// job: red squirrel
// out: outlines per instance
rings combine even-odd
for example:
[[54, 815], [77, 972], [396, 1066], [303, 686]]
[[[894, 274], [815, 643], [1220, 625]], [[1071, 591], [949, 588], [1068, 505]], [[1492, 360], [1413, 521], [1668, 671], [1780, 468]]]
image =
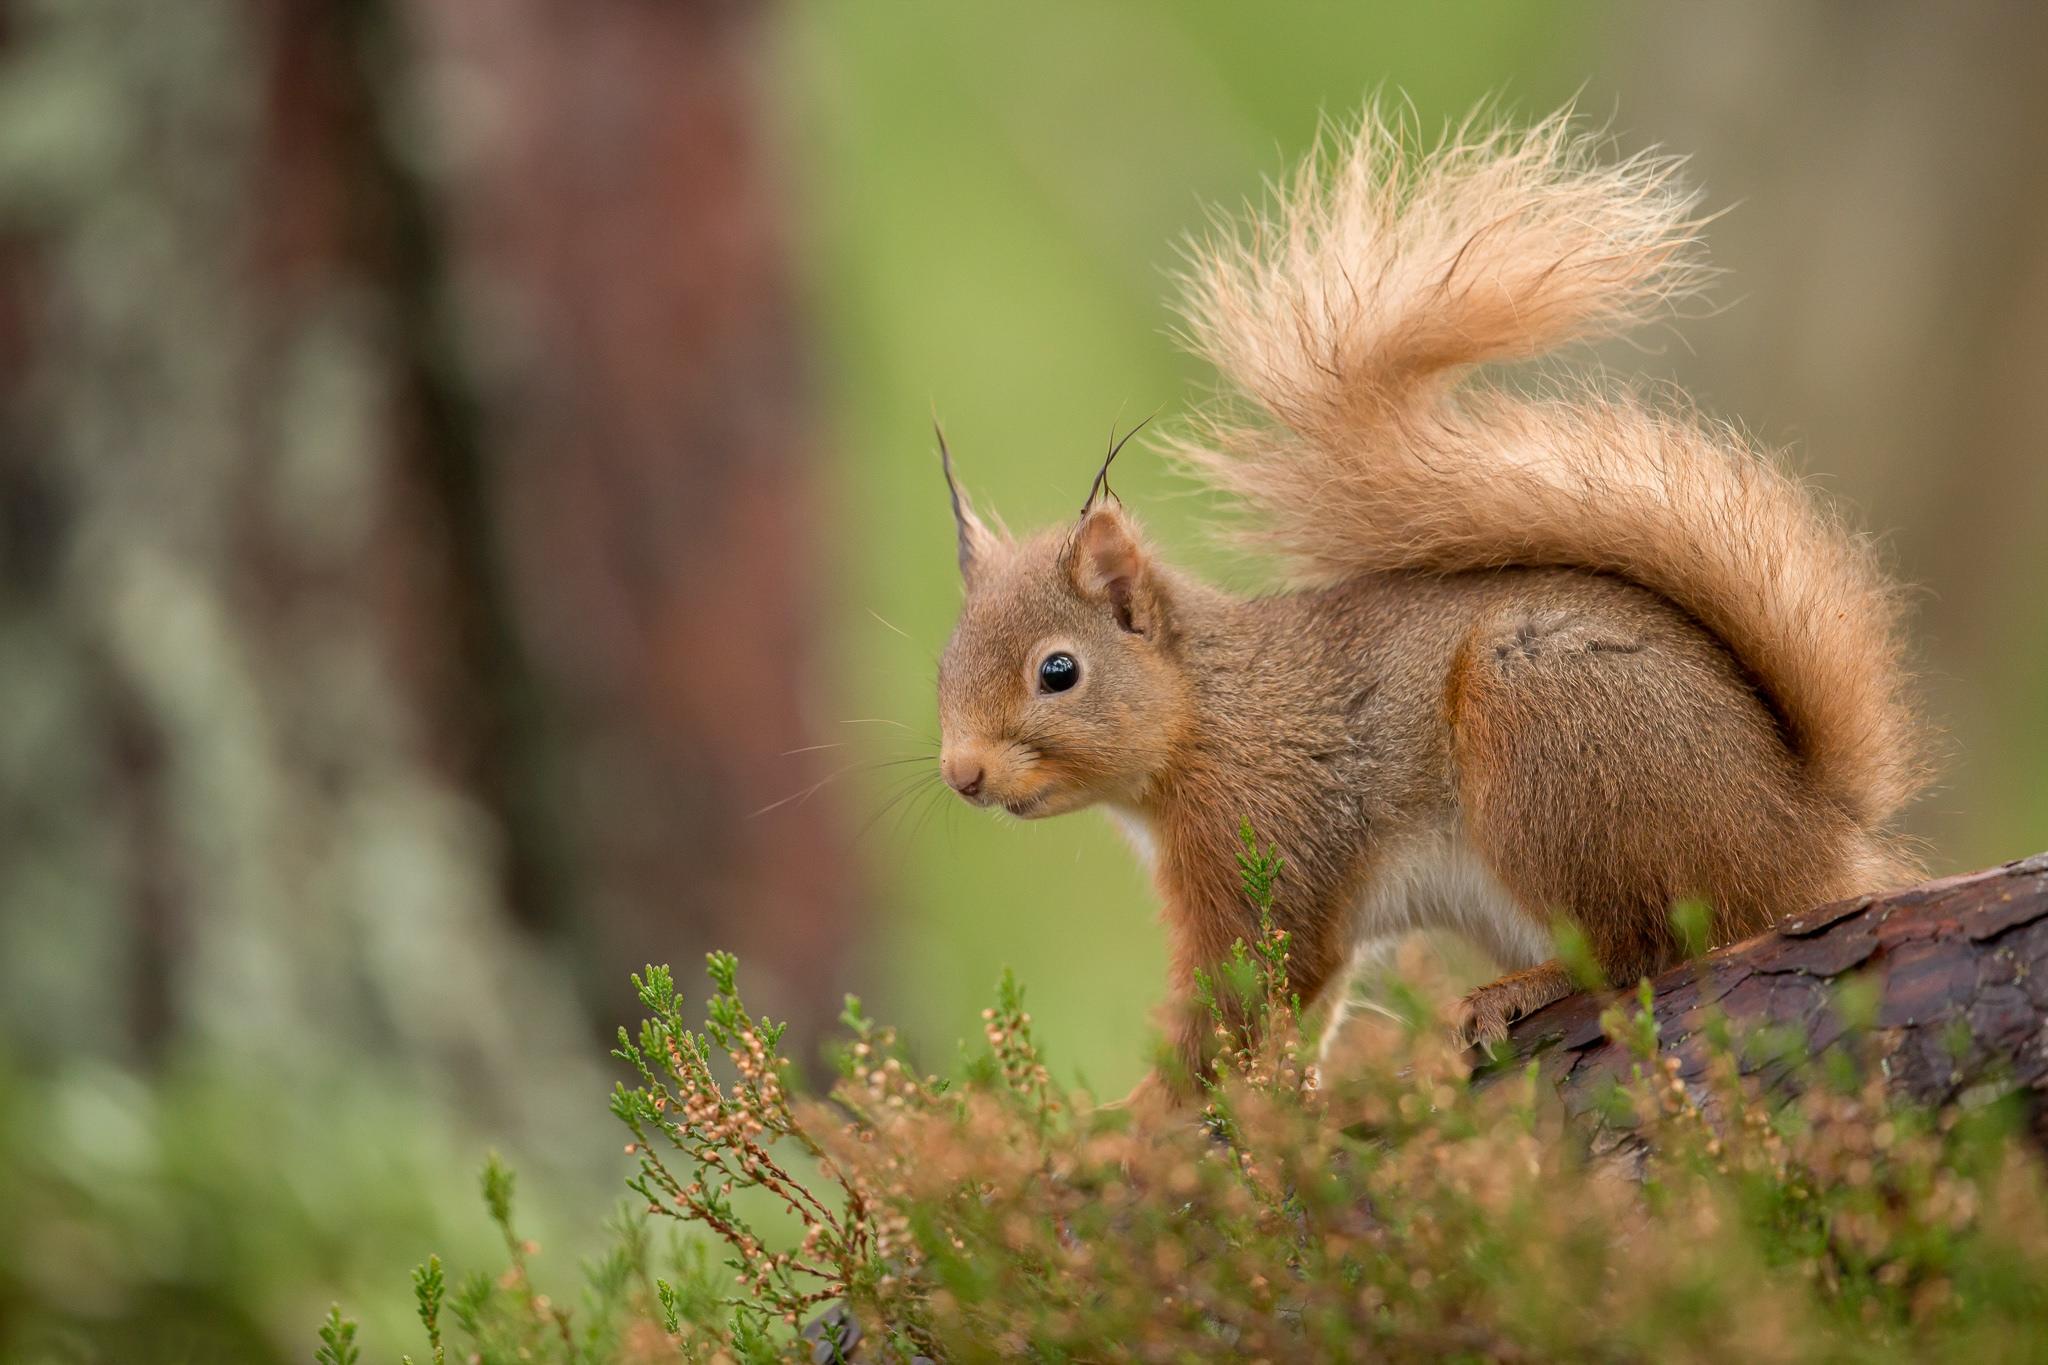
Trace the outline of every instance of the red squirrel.
[[1290, 982], [1306, 1005], [1345, 987], [1351, 965], [1376, 943], [1421, 927], [1461, 931], [1506, 972], [1465, 999], [1459, 1024], [1468, 1041], [1500, 1040], [1510, 1022], [1574, 989], [1554, 946], [1558, 921], [1571, 920], [1610, 981], [1634, 981], [1683, 953], [1669, 913], [1685, 897], [1709, 904], [1714, 942], [1746, 935], [1801, 907], [1914, 879], [1915, 856], [1892, 822], [1923, 781], [1922, 744], [1904, 669], [1899, 597], [1862, 539], [1739, 435], [1674, 403], [1584, 381], [1475, 379], [1475, 366], [1525, 361], [1642, 321], [1701, 282], [1695, 204], [1668, 158], [1600, 162], [1594, 140], [1559, 115], [1527, 131], [1462, 129], [1425, 155], [1397, 128], [1371, 115], [1331, 156], [1312, 156], [1259, 219], [1191, 250], [1183, 311], [1193, 349], [1214, 364], [1233, 396], [1167, 442], [1169, 456], [1250, 514], [1242, 535], [1277, 561], [1284, 589], [1245, 599], [1165, 564], [1099, 474], [1076, 521], [1017, 539], [989, 527], [962, 493], [940, 436], [966, 596], [939, 668], [942, 776], [963, 799], [1029, 819], [1103, 806], [1152, 865], [1173, 947], [1167, 1023], [1181, 1064], [1162, 1087], [1182, 1095], [1207, 1064], [1212, 1029], [1193, 1002], [1194, 976], [1257, 932], [1234, 858], [1243, 821], [1286, 858], [1273, 915], [1291, 937]]

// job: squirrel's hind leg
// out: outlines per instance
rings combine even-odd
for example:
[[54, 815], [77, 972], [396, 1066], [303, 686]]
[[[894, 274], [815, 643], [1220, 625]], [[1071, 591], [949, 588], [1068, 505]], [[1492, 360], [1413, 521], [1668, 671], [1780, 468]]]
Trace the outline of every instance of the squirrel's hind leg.
[[[1467, 840], [1526, 915], [1547, 930], [1559, 916], [1573, 920], [1608, 980], [1624, 985], [1673, 963], [1683, 950], [1670, 918], [1674, 902], [1697, 895], [1713, 906], [1712, 938], [1726, 942], [1820, 898], [1849, 851], [1842, 819], [1809, 793], [1776, 722], [1724, 649], [1686, 618], [1642, 591], [1612, 581], [1559, 577], [1532, 583], [1471, 631], [1448, 671], [1445, 702], [1460, 813]], [[1521, 1003], [1531, 985], [1509, 977], [1474, 1001], [1473, 1020], [1487, 1030], [1506, 1025], [1498, 1006]], [[1565, 994], [1564, 976], [1553, 962], [1538, 985]]]
[[1455, 1030], [1460, 1041], [1468, 1045], [1490, 1045], [1504, 1041], [1511, 1023], [1573, 993], [1575, 985], [1564, 963], [1554, 959], [1526, 969], [1510, 973], [1467, 994], [1460, 1003]]

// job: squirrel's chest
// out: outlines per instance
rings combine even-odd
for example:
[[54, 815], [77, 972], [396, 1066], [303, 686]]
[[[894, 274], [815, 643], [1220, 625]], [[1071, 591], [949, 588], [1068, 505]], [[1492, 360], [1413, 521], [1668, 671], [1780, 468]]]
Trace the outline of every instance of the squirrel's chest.
[[1129, 842], [1143, 867], [1149, 873], [1155, 870], [1158, 851], [1157, 837], [1151, 819], [1141, 811], [1130, 807], [1110, 804], [1103, 807], [1111, 822]]

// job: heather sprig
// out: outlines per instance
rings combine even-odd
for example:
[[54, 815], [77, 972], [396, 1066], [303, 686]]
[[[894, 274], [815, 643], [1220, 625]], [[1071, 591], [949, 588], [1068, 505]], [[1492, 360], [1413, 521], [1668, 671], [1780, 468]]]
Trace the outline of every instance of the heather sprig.
[[445, 1365], [446, 1357], [439, 1318], [446, 1291], [445, 1279], [440, 1258], [436, 1255], [414, 1270], [413, 1281], [418, 1315], [428, 1338], [433, 1365]]
[[[673, 1218], [704, 1228], [725, 1243], [734, 1289], [723, 1297], [735, 1333], [752, 1339], [779, 1325], [794, 1328], [822, 1305], [841, 1298], [868, 1298], [887, 1273], [883, 1242], [867, 1193], [845, 1173], [791, 1105], [790, 1061], [779, 1051], [784, 1025], [750, 1015], [738, 991], [736, 959], [715, 952], [706, 958], [711, 987], [702, 1030], [690, 1028], [669, 969], [651, 966], [633, 982], [648, 1015], [636, 1041], [621, 1028], [615, 1055], [637, 1071], [641, 1085], [616, 1087], [611, 1108], [635, 1137], [626, 1150], [638, 1158], [638, 1173], [629, 1181], [650, 1215]], [[740, 1212], [733, 1199], [740, 1191], [758, 1191], [796, 1221], [802, 1231], [795, 1245], [778, 1247]], [[786, 1150], [817, 1172], [824, 1194], [791, 1164]], [[887, 1084], [873, 1086], [887, 1102]]]
[[355, 1342], [358, 1324], [342, 1315], [339, 1306], [335, 1304], [330, 1310], [318, 1333], [320, 1344], [315, 1353], [316, 1365], [356, 1365], [361, 1356]]

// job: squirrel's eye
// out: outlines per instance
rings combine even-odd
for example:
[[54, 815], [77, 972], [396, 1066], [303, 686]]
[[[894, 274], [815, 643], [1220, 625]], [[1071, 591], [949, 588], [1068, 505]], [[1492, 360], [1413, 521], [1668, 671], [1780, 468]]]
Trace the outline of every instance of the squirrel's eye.
[[1064, 652], [1056, 652], [1047, 656], [1040, 664], [1038, 672], [1041, 690], [1048, 693], [1063, 692], [1073, 687], [1079, 680], [1079, 664], [1072, 655]]

